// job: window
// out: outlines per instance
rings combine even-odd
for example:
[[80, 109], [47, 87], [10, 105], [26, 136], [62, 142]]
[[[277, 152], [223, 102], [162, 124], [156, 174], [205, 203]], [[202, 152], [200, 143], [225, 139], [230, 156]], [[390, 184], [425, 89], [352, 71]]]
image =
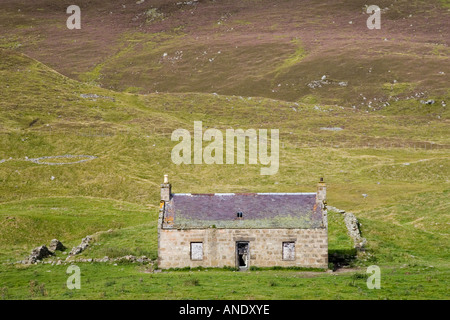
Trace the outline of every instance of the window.
[[191, 256], [191, 260], [203, 260], [203, 243], [201, 242], [191, 242], [191, 246], [190, 250]]
[[282, 259], [285, 260], [295, 260], [295, 242], [283, 242], [282, 249]]

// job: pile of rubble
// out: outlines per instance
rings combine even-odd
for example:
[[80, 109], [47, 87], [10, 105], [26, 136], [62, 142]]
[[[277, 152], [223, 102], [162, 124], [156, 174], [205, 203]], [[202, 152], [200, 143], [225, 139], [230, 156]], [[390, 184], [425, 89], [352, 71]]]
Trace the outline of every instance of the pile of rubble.
[[306, 85], [312, 89], [321, 88], [326, 85], [337, 85], [342, 87], [346, 87], [348, 86], [348, 82], [344, 81], [337, 81], [330, 79], [328, 79], [325, 75], [319, 80], [314, 80]]
[[92, 242], [92, 237], [90, 236], [86, 236], [88, 237], [83, 238], [81, 244], [78, 246], [73, 248], [69, 254], [69, 257], [75, 255], [82, 253], [82, 252], [88, 248], [90, 243]]
[[327, 210], [337, 212], [344, 215], [344, 222], [348, 231], [349, 236], [351, 237], [354, 243], [354, 245], [355, 249], [363, 251], [367, 242], [367, 240], [361, 236], [360, 225], [360, 224], [358, 220], [354, 214], [331, 206], [327, 206]]
[[[62, 242], [56, 239], [53, 239], [48, 247], [44, 245], [37, 247], [32, 250], [30, 255], [24, 260], [20, 261], [20, 263], [25, 264], [34, 264], [42, 262], [44, 259], [55, 255], [56, 251], [65, 251], [66, 247], [62, 243]], [[92, 240], [92, 236], [88, 236], [84, 238], [79, 246], [75, 247], [70, 251], [69, 255], [66, 260], [75, 255], [79, 254], [85, 250], [86, 250]]]
[[114, 262], [123, 262], [140, 263], [145, 264], [150, 263], [153, 261], [151, 259], [145, 256], [138, 257], [131, 255], [126, 255], [126, 256], [114, 258], [110, 258], [107, 256], [103, 257], [105, 258], [101, 258], [75, 259], [70, 261], [73, 262], [95, 262], [99, 263]]
[[38, 263], [44, 259], [50, 256], [53, 256], [57, 250], [62, 251], [66, 249], [62, 243], [58, 240], [57, 239], [53, 239], [48, 248], [45, 244], [32, 250], [30, 256], [26, 259], [22, 261], [21, 262], [21, 263], [26, 264], [31, 264]]
[[88, 258], [70, 259], [70, 256], [64, 260], [59, 259], [57, 260], [45, 260], [47, 261], [39, 260], [34, 263], [39, 264], [64, 265], [76, 263], [120, 263], [127, 262], [131, 263], [150, 264], [154, 261], [145, 256], [138, 257], [131, 255], [121, 257], [113, 258], [106, 256], [102, 258]]
[[[87, 249], [93, 241], [93, 236], [87, 236], [82, 239], [81, 244], [72, 248], [66, 259], [51, 259], [44, 261], [44, 259], [54, 256], [57, 251], [65, 251], [66, 247], [57, 239], [53, 239], [48, 247], [44, 245], [34, 248], [26, 259], [18, 262], [24, 264], [39, 264], [64, 265], [79, 262], [85, 262], [90, 263], [94, 262], [101, 263], [110, 263], [125, 262], [145, 264], [154, 263], [151, 259], [145, 256], [138, 257], [131, 255], [127, 255], [122, 257], [112, 258], [106, 256], [102, 258], [86, 258], [74, 259], [73, 257], [81, 253]], [[108, 230], [110, 233], [112, 230]]]

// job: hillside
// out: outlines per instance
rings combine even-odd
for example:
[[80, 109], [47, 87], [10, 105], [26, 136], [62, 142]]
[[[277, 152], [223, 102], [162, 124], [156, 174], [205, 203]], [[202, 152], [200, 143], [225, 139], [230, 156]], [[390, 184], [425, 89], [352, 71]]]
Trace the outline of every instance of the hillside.
[[[379, 1], [378, 5], [382, 10], [382, 29], [370, 31], [366, 26], [366, 2], [361, 0], [346, 1], [344, 6], [338, 1], [324, 1], [314, 0], [273, 2], [265, 0], [227, 1], [144, 1], [126, 0], [119, 2], [92, 0], [79, 1], [83, 24], [80, 30], [65, 29], [66, 9], [71, 1], [4, 1], [0, 13], [0, 26], [5, 32], [0, 41], [0, 47], [18, 49], [69, 77], [97, 84], [109, 89], [142, 93], [167, 92], [198, 92], [261, 97], [292, 101], [335, 103], [367, 109], [380, 109], [387, 102], [401, 105], [407, 97], [440, 101], [448, 97], [449, 67], [449, 1]], [[313, 85], [325, 74], [330, 82], [319, 87]]]

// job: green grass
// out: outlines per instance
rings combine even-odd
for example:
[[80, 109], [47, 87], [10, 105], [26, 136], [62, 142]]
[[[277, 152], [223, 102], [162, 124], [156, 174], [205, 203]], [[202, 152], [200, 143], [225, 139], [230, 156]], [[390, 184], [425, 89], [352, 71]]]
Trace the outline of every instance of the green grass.
[[447, 267], [450, 256], [450, 252], [447, 245], [449, 210], [448, 197], [449, 189], [443, 192], [429, 193], [419, 193], [402, 201], [400, 194], [398, 203], [391, 205], [385, 205], [360, 214], [363, 233], [369, 240], [369, 246], [378, 258], [379, 263], [386, 264], [401, 263], [439, 265]]
[[347, 229], [343, 220], [343, 215], [339, 213], [332, 211], [328, 211], [328, 224], [329, 228], [328, 235], [328, 244], [330, 253], [351, 252], [354, 246], [352, 241], [348, 234]]
[[450, 7], [450, 1], [448, 0], [440, 0], [441, 5], [445, 8], [449, 9]]
[[383, 84], [383, 90], [385, 90], [392, 96], [396, 96], [405, 92], [405, 91], [410, 92], [414, 91], [415, 85], [416, 84], [406, 83], [400, 83], [396, 82], [398, 83], [387, 83]]
[[[7, 257], [13, 261], [24, 259], [31, 249], [42, 244], [49, 244], [51, 240], [55, 238], [62, 241], [64, 245], [70, 249], [80, 243], [82, 238], [100, 231], [105, 231], [112, 229], [122, 232], [128, 227], [149, 223], [155, 226], [156, 215], [155, 210], [149, 210], [143, 206], [114, 200], [79, 197], [48, 197], [30, 199], [22, 201], [14, 201], [0, 204], [0, 219], [1, 223], [0, 234], [0, 259], [4, 261]], [[146, 229], [154, 231], [155, 228], [147, 227]], [[101, 239], [107, 235], [99, 235]], [[115, 234], [108, 234], [109, 238]]]
[[[88, 258], [116, 257], [131, 254], [156, 258], [157, 250], [156, 224], [159, 189], [163, 174], [168, 173], [175, 192], [313, 192], [319, 177], [323, 176], [328, 185], [328, 204], [353, 212], [361, 219], [363, 236], [368, 240], [367, 252], [350, 263], [356, 269], [349, 273], [330, 273], [292, 270], [254, 270], [247, 273], [238, 273], [227, 270], [180, 271], [154, 274], [145, 273], [145, 267], [132, 264], [81, 264], [83, 280], [82, 291], [70, 291], [65, 288], [65, 266], [38, 265], [34, 266], [0, 265], [0, 296], [6, 299], [91, 299], [119, 298], [262, 299], [389, 299], [446, 298], [449, 272], [447, 243], [449, 218], [447, 201], [449, 188], [448, 111], [438, 104], [428, 106], [398, 103], [376, 113], [306, 100], [299, 104], [259, 97], [244, 97], [198, 93], [156, 94], [144, 95], [115, 92], [66, 78], [41, 63], [12, 51], [0, 50], [0, 159], [13, 159], [0, 163], [0, 262], [13, 262], [24, 258], [32, 248], [58, 238], [69, 248], [79, 244], [83, 237], [97, 232], [94, 244], [79, 257]], [[177, 144], [169, 139], [172, 131], [181, 127], [193, 131], [193, 121], [203, 120], [203, 127], [280, 129], [281, 136], [279, 173], [273, 176], [260, 176], [260, 165], [174, 165], [170, 159], [170, 151]], [[340, 214], [329, 213], [329, 254], [355, 254]], [[98, 158], [83, 163], [54, 166], [34, 164], [24, 158], [65, 155], [92, 155]], [[382, 290], [368, 290], [361, 274], [371, 263], [382, 266]], [[323, 131], [320, 127], [342, 127], [340, 132]], [[96, 94], [102, 97], [96, 99], [82, 98], [80, 94]]]
[[291, 41], [296, 47], [295, 52], [283, 61], [283, 63], [275, 69], [276, 76], [274, 77], [276, 78], [282, 73], [287, 71], [288, 70], [293, 66], [301, 61], [306, 55], [306, 54], [305, 50], [299, 39], [295, 39]]
[[224, 299], [229, 300], [244, 299], [440, 299], [447, 295], [448, 270], [422, 265], [409, 267], [381, 268], [381, 290], [369, 290], [366, 285], [366, 273], [354, 272], [337, 275], [331, 275], [323, 272], [273, 271], [262, 271], [242, 272], [206, 270], [202, 271], [182, 271], [153, 274], [145, 272], [145, 267], [132, 265], [109, 265], [94, 263], [92, 264], [79, 264], [81, 271], [81, 290], [67, 290], [66, 285], [66, 266], [50, 266], [42, 265], [18, 269], [2, 266], [0, 276], [1, 283], [0, 292], [2, 299], [195, 299]]
[[142, 256], [144, 255], [153, 260], [157, 260], [157, 216], [152, 214], [150, 223], [114, 230], [113, 232], [103, 233], [98, 236], [95, 243], [90, 250], [89, 250], [80, 256], [84, 258], [100, 258], [106, 256], [113, 258], [122, 257], [126, 255]]

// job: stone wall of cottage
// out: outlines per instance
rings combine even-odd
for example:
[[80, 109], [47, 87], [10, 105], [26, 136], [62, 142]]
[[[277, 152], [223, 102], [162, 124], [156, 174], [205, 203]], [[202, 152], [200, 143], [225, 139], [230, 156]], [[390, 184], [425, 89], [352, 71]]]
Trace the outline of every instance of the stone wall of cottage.
[[[236, 267], [236, 256], [235, 249], [237, 241], [248, 241], [250, 254], [249, 266], [264, 267], [280, 266], [285, 267], [302, 267], [328, 268], [328, 240], [327, 229], [323, 228], [317, 229], [219, 229], [215, 228], [201, 229], [159, 229], [158, 267], [163, 269], [188, 267]], [[199, 261], [191, 260], [190, 242], [203, 242], [203, 259]], [[295, 260], [283, 260], [282, 253], [283, 242], [291, 242], [295, 241]]]

